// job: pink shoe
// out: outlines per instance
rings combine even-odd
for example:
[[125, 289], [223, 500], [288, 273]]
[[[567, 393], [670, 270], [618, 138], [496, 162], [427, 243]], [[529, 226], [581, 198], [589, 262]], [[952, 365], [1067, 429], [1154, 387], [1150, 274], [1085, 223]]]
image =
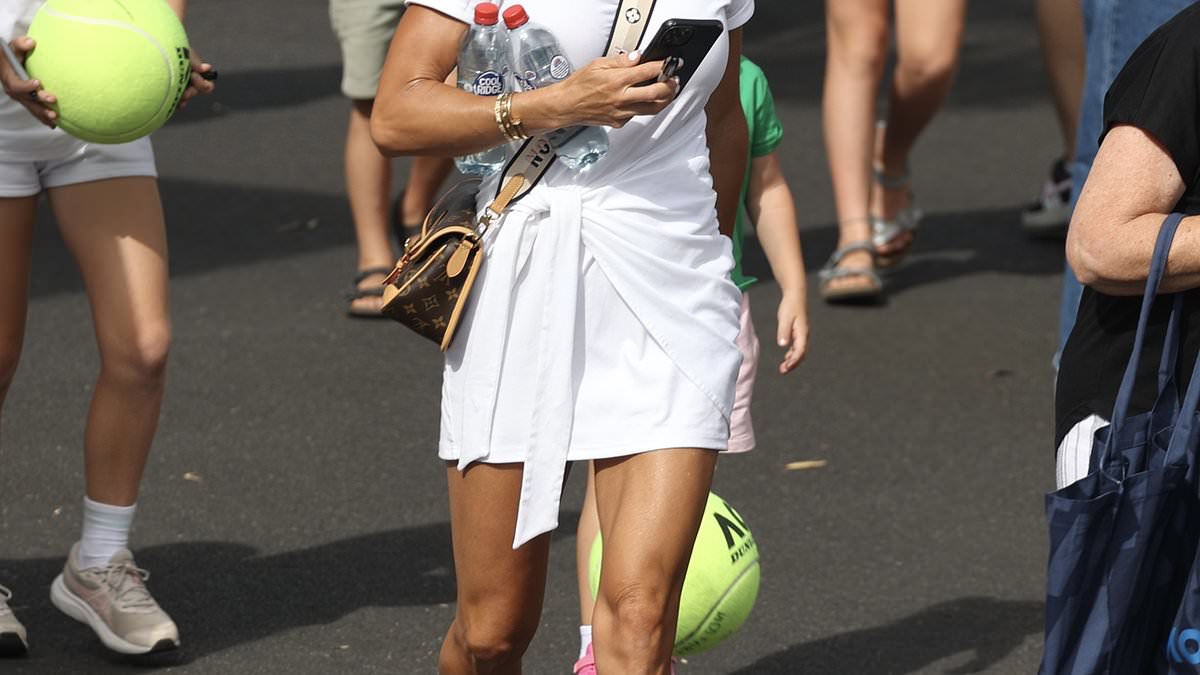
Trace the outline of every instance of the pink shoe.
[[[573, 671], [574, 675], [597, 675], [593, 650], [593, 646], [589, 644], [584, 657], [578, 660], [575, 665]], [[676, 675], [675, 663], [676, 659], [672, 659], [671, 675]]]
[[575, 663], [573, 671], [574, 675], [597, 675], [593, 650], [593, 646], [589, 644], [584, 656]]

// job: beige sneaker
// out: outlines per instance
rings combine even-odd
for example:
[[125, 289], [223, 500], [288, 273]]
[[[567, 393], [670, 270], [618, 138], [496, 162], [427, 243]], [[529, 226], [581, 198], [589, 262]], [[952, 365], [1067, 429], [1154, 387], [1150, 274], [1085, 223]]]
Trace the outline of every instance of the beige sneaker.
[[78, 543], [72, 547], [63, 571], [52, 583], [51, 598], [54, 605], [69, 616], [91, 627], [106, 647], [122, 654], [147, 654], [177, 649], [180, 643], [177, 626], [154, 600], [144, 583], [150, 573], [137, 567], [130, 552], [124, 549], [114, 555], [106, 567], [78, 568]]
[[12, 597], [12, 592], [0, 585], [0, 657], [18, 656], [23, 655], [27, 652], [27, 636], [25, 628], [16, 618], [6, 602]]

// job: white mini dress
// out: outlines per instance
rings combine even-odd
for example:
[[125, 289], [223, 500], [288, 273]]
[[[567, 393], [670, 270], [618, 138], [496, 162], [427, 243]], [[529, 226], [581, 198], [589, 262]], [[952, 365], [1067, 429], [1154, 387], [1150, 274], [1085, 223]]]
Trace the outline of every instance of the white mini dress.
[[[663, 448], [725, 449], [740, 354], [737, 345], [740, 293], [728, 276], [733, 265], [731, 242], [719, 233], [708, 156], [704, 105], [724, 74], [729, 42], [723, 35], [675, 103], [658, 115], [637, 117], [621, 129], [609, 129], [610, 151], [601, 162], [581, 173], [559, 164], [489, 232], [487, 253], [468, 308], [445, 362], [439, 456], [463, 469], [475, 462], [525, 464], [514, 548], [556, 527], [566, 462], [624, 456]], [[618, 0], [524, 0], [530, 19], [554, 33], [573, 64], [580, 68], [603, 53]], [[717, 19], [729, 30], [742, 26], [753, 14], [754, 0], [657, 0], [643, 44], [670, 18]], [[467, 23], [477, 0], [409, 0]], [[481, 189], [480, 209], [495, 192], [497, 177]]]

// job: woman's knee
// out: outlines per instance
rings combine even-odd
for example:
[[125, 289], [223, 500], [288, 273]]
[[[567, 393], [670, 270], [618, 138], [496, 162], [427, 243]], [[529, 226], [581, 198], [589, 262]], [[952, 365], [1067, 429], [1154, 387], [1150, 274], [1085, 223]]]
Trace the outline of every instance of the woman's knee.
[[896, 76], [915, 88], [939, 88], [947, 86], [954, 77], [958, 63], [958, 49], [950, 49], [942, 44], [923, 49], [905, 50], [896, 66]]
[[457, 634], [457, 641], [474, 663], [484, 665], [501, 665], [520, 660], [532, 640], [538, 621], [526, 621], [510, 613], [483, 612], [478, 609], [460, 607], [455, 625]]
[[102, 340], [101, 353], [105, 371], [129, 383], [136, 384], [157, 385], [163, 381], [171, 345], [171, 331], [169, 322], [163, 320], [140, 325], [129, 335], [121, 339], [112, 339]]
[[668, 607], [670, 603], [670, 588], [668, 584], [648, 583], [643, 581], [631, 582], [615, 583], [610, 587], [600, 589], [601, 601], [610, 614], [613, 624], [621, 635], [636, 638], [653, 639], [663, 634], [668, 624]]
[[854, 19], [840, 19], [834, 18], [831, 22], [829, 58], [845, 69], [850, 69], [856, 72], [873, 74], [881, 72], [885, 65], [890, 45], [889, 27], [886, 19], [874, 20], [858, 18]]

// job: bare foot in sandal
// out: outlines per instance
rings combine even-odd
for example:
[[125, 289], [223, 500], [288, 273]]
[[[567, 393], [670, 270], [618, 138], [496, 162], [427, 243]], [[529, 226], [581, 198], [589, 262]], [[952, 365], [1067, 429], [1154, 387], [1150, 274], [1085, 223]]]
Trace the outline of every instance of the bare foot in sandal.
[[353, 286], [345, 291], [345, 299], [349, 303], [347, 311], [348, 316], [362, 318], [377, 318], [382, 317], [383, 296], [383, 281], [391, 272], [393, 268], [380, 266], [365, 269], [356, 274], [353, 281]]
[[821, 296], [827, 303], [862, 304], [880, 302], [883, 297], [883, 284], [875, 270], [875, 252], [873, 243], [866, 240], [839, 246], [818, 274]]
[[876, 248], [878, 267], [885, 269], [899, 265], [910, 252], [915, 240], [915, 233], [924, 214], [915, 204], [911, 183], [911, 174], [906, 163], [901, 162], [896, 166], [887, 165], [882, 158], [886, 126], [881, 124], [876, 127], [875, 156], [872, 169], [873, 181], [870, 200], [872, 235]]
[[915, 231], [919, 224], [922, 215], [914, 203], [908, 173], [891, 174], [875, 169], [875, 185], [872, 191], [871, 204], [873, 237], [881, 268], [891, 267], [902, 261], [910, 251], [915, 241]]

